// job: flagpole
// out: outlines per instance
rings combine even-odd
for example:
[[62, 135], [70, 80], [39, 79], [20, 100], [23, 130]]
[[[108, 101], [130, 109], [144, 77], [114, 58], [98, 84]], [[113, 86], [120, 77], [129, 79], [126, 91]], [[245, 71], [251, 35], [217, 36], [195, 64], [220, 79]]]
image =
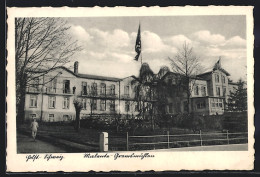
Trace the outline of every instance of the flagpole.
[[[141, 40], [141, 28], [140, 21], [139, 19], [140, 32], [140, 42]], [[142, 44], [140, 48], [141, 48], [141, 67], [142, 65]]]
[[142, 51], [141, 53], [141, 66], [142, 64]]

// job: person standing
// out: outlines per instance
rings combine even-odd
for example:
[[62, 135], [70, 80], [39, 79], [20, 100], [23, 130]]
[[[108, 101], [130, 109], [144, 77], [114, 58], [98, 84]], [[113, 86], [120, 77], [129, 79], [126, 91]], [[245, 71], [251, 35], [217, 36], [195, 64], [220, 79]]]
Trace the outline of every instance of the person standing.
[[38, 127], [39, 127], [38, 123], [34, 117], [32, 124], [31, 122], [31, 124], [32, 136], [35, 142], [35, 140], [36, 136]]

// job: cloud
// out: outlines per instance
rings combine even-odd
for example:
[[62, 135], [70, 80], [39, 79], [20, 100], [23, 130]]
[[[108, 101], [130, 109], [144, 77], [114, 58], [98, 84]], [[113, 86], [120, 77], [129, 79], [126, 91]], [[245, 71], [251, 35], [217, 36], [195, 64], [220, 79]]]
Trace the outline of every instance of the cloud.
[[77, 26], [72, 25], [70, 29], [72, 35], [81, 41], [83, 40], [84, 41], [88, 41], [92, 38], [91, 37], [87, 31], [81, 26], [77, 25]]
[[217, 44], [221, 44], [225, 42], [225, 37], [219, 34], [211, 34], [211, 32], [206, 30], [202, 30], [204, 31], [199, 31], [192, 34], [191, 37], [195, 40], [203, 44], [211, 44], [215, 45]]
[[172, 36], [168, 38], [165, 38], [165, 42], [166, 42], [170, 45], [180, 48], [185, 42], [188, 44], [192, 44], [192, 41], [184, 35], [181, 34], [179, 35]]
[[93, 28], [89, 30], [89, 32], [93, 37], [93, 42], [96, 44], [103, 46], [103, 47], [115, 49], [119, 48], [126, 47], [128, 46], [130, 41], [130, 37], [129, 37], [128, 33], [120, 29], [116, 29], [111, 32], [106, 31], [102, 31], [96, 28]]
[[155, 33], [149, 31], [145, 31], [141, 33], [142, 41], [142, 46], [143, 52], [152, 52], [150, 53], [157, 52], [161, 52], [166, 50], [170, 50], [169, 46], [167, 46], [167, 45], [163, 43], [162, 39]]
[[235, 36], [231, 38], [225, 42], [223, 46], [225, 47], [232, 48], [245, 48], [246, 46], [246, 40], [241, 38], [240, 36]]

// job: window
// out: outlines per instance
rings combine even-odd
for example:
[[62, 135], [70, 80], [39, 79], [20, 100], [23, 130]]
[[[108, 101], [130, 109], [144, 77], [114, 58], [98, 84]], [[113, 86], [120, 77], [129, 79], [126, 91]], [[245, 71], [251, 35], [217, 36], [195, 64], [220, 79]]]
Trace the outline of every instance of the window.
[[214, 98], [212, 98], [211, 101], [212, 107], [218, 107], [222, 108], [223, 107], [223, 103], [222, 99]]
[[205, 101], [203, 101], [198, 103], [197, 104], [197, 109], [205, 109], [206, 108], [206, 104]]
[[64, 80], [63, 83], [63, 93], [65, 93], [69, 94], [70, 92], [70, 81], [68, 80]]
[[215, 76], [215, 82], [218, 83], [219, 83], [219, 75], [217, 73]]
[[69, 97], [64, 97], [63, 102], [63, 109], [69, 109]]
[[216, 95], [219, 96], [220, 96], [220, 87], [216, 87]]
[[94, 97], [95, 96], [97, 95], [97, 83], [93, 83], [92, 86], [91, 90]]
[[56, 78], [52, 78], [50, 81], [49, 86], [49, 92], [52, 93], [56, 93], [56, 91], [57, 79]]
[[97, 101], [98, 100], [94, 99], [92, 101], [92, 110], [97, 110]]
[[115, 84], [111, 85], [111, 95], [115, 95], [115, 85], [113, 85]]
[[169, 105], [169, 113], [173, 113], [173, 104], [171, 102]]
[[195, 86], [195, 95], [199, 95], [199, 86]]
[[49, 121], [52, 122], [54, 121], [54, 114], [49, 114]]
[[202, 86], [201, 88], [202, 96], [206, 96], [206, 86]]
[[100, 94], [103, 95], [107, 94], [106, 93], [106, 84], [102, 83], [101, 86]]
[[52, 96], [50, 96], [49, 99], [49, 108], [55, 108], [56, 102], [56, 97]]
[[124, 89], [124, 94], [127, 96], [129, 96], [129, 86], [125, 86]]
[[225, 76], [222, 75], [222, 83], [225, 83]]
[[216, 107], [215, 101], [212, 97], [211, 102], [211, 107]]
[[82, 101], [82, 107], [83, 105], [82, 109], [86, 110], [87, 108], [87, 102], [85, 98], [83, 98]]
[[125, 103], [125, 112], [129, 112], [130, 110], [130, 103], [131, 102], [127, 101]]
[[106, 101], [105, 100], [101, 100], [100, 103], [100, 109], [101, 111], [105, 111], [106, 109]]
[[30, 95], [30, 107], [37, 107], [37, 95]]
[[226, 96], [226, 87], [223, 87], [223, 96]]
[[82, 82], [82, 95], [87, 95], [87, 82]]
[[135, 99], [139, 98], [138, 97], [138, 87], [136, 86], [134, 86], [134, 89]]
[[218, 99], [218, 107], [221, 107], [222, 109], [223, 104], [222, 103], [222, 99]]
[[115, 100], [111, 100], [110, 103], [110, 111], [115, 111]]

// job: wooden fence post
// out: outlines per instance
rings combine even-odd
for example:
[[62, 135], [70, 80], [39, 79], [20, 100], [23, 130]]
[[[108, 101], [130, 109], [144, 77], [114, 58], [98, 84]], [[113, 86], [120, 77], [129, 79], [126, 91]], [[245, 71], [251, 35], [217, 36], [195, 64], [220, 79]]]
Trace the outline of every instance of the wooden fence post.
[[229, 133], [227, 129], [227, 136], [226, 134], [227, 137], [227, 141], [229, 145], [229, 136], [228, 132]]
[[167, 131], [167, 138], [168, 146], [168, 150], [170, 148], [169, 141], [169, 131]]
[[201, 129], [200, 131], [200, 143], [202, 147], [202, 138]]
[[128, 141], [129, 136], [128, 138], [128, 132], [126, 132], [126, 148], [128, 152], [129, 148], [129, 143], [128, 145], [129, 141], [128, 143], [129, 139]]

